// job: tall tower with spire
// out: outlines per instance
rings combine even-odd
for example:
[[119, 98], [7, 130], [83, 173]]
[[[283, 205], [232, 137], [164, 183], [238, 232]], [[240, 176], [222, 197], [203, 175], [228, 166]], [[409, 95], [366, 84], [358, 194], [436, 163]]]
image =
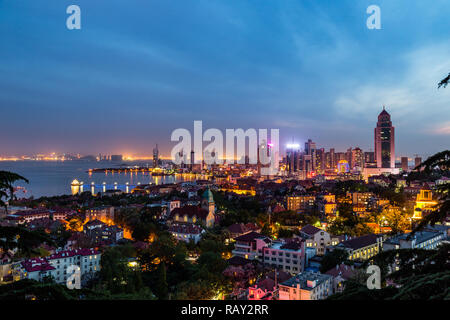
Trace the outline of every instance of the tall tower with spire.
[[395, 129], [392, 125], [391, 117], [389, 113], [385, 110], [385, 106], [383, 106], [383, 110], [378, 116], [378, 121], [376, 127], [374, 131], [375, 149], [375, 159], [377, 168], [395, 168]]

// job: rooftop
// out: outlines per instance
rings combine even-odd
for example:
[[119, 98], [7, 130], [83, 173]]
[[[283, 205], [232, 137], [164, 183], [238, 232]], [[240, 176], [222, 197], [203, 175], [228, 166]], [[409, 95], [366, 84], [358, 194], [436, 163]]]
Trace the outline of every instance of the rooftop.
[[307, 271], [300, 273], [286, 281], [280, 285], [296, 288], [298, 284], [302, 290], [312, 290], [316, 287], [320, 285], [327, 280], [331, 279], [332, 276], [325, 274], [316, 273]]
[[342, 247], [353, 249], [353, 250], [369, 246], [377, 243], [378, 236], [374, 234], [371, 234], [363, 236], [344, 241], [337, 245], [337, 246]]

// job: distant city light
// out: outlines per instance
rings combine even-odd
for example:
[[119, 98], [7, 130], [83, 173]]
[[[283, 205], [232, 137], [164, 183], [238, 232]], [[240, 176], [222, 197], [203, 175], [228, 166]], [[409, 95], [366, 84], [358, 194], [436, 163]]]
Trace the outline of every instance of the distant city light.
[[290, 149], [297, 149], [301, 146], [298, 144], [287, 144], [286, 147]]

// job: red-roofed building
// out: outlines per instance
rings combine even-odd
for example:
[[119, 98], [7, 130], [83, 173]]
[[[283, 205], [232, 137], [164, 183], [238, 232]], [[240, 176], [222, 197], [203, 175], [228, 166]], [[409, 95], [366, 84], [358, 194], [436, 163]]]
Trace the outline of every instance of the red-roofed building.
[[40, 281], [49, 276], [53, 277], [56, 282], [61, 284], [65, 284], [70, 274], [67, 274], [68, 267], [75, 265], [80, 267], [82, 281], [86, 275], [100, 271], [100, 266], [101, 252], [91, 248], [87, 249], [64, 250], [53, 254], [45, 258], [35, 258], [22, 261], [23, 274], [24, 278]]
[[6, 219], [15, 221], [19, 224], [29, 223], [30, 222], [36, 219], [41, 219], [45, 218], [49, 219], [51, 214], [49, 210], [43, 209], [34, 209], [32, 210], [28, 210], [18, 211], [15, 213], [7, 216]]
[[255, 232], [250, 232], [233, 239], [236, 241], [234, 250], [232, 252], [233, 255], [243, 257], [243, 258], [253, 260], [262, 258], [263, 253], [262, 250], [265, 247], [271, 244], [271, 240], [267, 237], [259, 233]]
[[324, 273], [330, 275], [333, 277], [333, 285], [334, 293], [338, 292], [342, 292], [344, 288], [344, 281], [346, 281], [353, 277], [355, 273], [354, 267], [343, 264], [339, 264], [341, 265], [336, 265], [336, 267], [331, 269]]
[[188, 205], [179, 208], [175, 208], [171, 213], [169, 219], [175, 223], [195, 223], [200, 222], [204, 224], [205, 226], [210, 227], [215, 223], [215, 217], [213, 213], [199, 206]]
[[237, 237], [253, 231], [256, 232], [260, 232], [261, 228], [257, 225], [253, 223], [249, 223], [245, 224], [241, 223], [237, 223], [232, 225], [227, 228], [230, 233], [230, 238], [235, 238]]

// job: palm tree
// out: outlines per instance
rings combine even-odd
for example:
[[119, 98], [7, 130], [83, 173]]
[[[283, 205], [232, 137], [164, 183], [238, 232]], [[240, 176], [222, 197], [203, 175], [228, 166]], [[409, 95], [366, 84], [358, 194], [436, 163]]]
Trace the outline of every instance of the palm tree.
[[[29, 181], [25, 178], [15, 173], [10, 172], [6, 171], [0, 171], [0, 206], [4, 206], [7, 211], [7, 207], [6, 202], [9, 198], [9, 200], [13, 200], [15, 198], [14, 193], [14, 183], [21, 180], [27, 182], [25, 183], [29, 183]], [[5, 199], [5, 201], [3, 200], [1, 199]]]
[[[415, 232], [422, 229], [425, 226], [429, 224], [433, 225], [437, 222], [443, 222], [450, 213], [450, 183], [446, 183], [436, 187], [435, 190], [438, 196], [437, 210], [423, 218], [416, 228], [413, 231]], [[426, 173], [437, 172], [441, 174], [448, 174], [450, 169], [450, 150], [445, 150], [434, 155], [430, 157], [425, 161], [419, 164], [414, 170], [418, 170], [422, 169]]]

